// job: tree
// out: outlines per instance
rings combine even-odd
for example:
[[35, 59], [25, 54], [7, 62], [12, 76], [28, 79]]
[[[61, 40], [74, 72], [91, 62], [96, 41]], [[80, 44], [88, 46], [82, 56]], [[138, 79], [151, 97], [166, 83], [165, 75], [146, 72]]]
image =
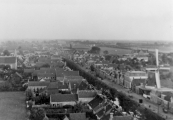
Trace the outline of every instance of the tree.
[[105, 54], [106, 56], [109, 52], [106, 50], [102, 52]]
[[95, 46], [93, 46], [90, 51], [87, 51], [90, 53], [99, 54], [101, 49], [99, 47]]
[[167, 55], [165, 54], [163, 54], [162, 57], [162, 61], [163, 63], [167, 63], [168, 61]]
[[105, 58], [106, 61], [110, 61], [112, 57], [111, 55], [106, 55]]
[[4, 56], [9, 56], [10, 54], [11, 53], [7, 50], [4, 50], [3, 53]]
[[90, 67], [91, 71], [94, 71], [94, 66], [92, 64]]
[[44, 109], [42, 108], [40, 108], [36, 109], [38, 108], [33, 108], [32, 110], [31, 108], [31, 113], [29, 118], [31, 119], [29, 120], [44, 120], [45, 116], [46, 118], [46, 113]]

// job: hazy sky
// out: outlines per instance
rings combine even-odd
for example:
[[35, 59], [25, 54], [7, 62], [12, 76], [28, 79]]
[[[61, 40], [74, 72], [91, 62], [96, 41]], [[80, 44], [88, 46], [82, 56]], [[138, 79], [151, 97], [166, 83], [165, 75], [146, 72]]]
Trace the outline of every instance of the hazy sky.
[[0, 0], [0, 40], [9, 39], [95, 39], [124, 40], [166, 40], [173, 41], [173, 0]]

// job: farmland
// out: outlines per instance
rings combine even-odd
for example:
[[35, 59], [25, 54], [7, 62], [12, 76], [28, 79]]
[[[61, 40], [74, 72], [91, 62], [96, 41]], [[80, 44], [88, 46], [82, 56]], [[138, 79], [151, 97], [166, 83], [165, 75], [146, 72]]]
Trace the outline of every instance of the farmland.
[[122, 55], [131, 53], [131, 50], [118, 48], [105, 47], [101, 47], [100, 46], [101, 50], [100, 54], [104, 54], [103, 51], [107, 50], [109, 54], [118, 55]]
[[24, 92], [0, 92], [0, 120], [27, 120], [26, 110], [25, 105], [25, 97]]

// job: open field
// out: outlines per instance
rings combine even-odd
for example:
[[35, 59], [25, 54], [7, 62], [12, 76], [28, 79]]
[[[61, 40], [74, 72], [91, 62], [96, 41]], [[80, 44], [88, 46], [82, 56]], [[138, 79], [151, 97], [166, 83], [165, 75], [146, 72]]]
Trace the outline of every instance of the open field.
[[158, 49], [160, 52], [167, 53], [173, 52], [173, 46], [169, 47], [165, 46], [166, 47], [160, 46], [140, 46], [138, 47], [133, 47], [131, 48], [138, 49], [148, 49], [150, 51], [155, 51], [155, 49]]
[[27, 120], [26, 110], [25, 105], [25, 96], [24, 92], [0, 92], [0, 120]]
[[103, 51], [107, 50], [109, 54], [118, 55], [122, 55], [131, 53], [131, 50], [118, 48], [102, 47], [99, 48], [101, 48], [101, 52], [99, 53], [104, 54]]

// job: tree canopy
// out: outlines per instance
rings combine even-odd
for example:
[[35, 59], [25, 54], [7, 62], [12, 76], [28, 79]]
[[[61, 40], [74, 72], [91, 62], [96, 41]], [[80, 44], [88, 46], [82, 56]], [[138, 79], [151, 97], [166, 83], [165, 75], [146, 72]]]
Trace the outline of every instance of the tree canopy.
[[4, 56], [9, 56], [10, 54], [11, 53], [7, 50], [4, 50], [3, 53]]
[[37, 108], [39, 109], [34, 108], [31, 110], [30, 119], [31, 120], [43, 120], [45, 118], [46, 114], [44, 109], [42, 108]]
[[106, 50], [102, 52], [105, 54], [106, 56], [109, 52]]
[[95, 46], [94, 46], [90, 49], [92, 50], [87, 51], [90, 53], [99, 54], [101, 49], [99, 47]]

